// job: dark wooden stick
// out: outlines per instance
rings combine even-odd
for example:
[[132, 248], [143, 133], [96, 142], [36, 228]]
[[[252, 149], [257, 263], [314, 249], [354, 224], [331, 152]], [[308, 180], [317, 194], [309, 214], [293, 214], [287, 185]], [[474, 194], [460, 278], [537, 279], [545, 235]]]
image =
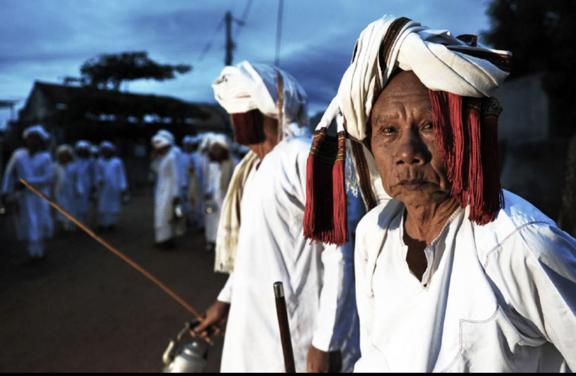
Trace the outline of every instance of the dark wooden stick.
[[286, 373], [295, 373], [295, 365], [288, 319], [287, 311], [282, 282], [275, 282], [273, 285], [275, 297], [277, 314], [280, 333]]

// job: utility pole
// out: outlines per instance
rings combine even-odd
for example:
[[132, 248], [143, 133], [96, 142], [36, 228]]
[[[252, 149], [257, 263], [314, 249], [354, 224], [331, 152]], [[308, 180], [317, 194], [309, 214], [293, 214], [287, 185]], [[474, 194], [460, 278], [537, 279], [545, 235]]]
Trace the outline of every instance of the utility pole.
[[225, 47], [226, 51], [225, 60], [225, 65], [227, 66], [232, 65], [233, 61], [233, 51], [235, 47], [234, 43], [232, 39], [232, 15], [230, 11], [227, 11], [225, 15], [226, 37]]

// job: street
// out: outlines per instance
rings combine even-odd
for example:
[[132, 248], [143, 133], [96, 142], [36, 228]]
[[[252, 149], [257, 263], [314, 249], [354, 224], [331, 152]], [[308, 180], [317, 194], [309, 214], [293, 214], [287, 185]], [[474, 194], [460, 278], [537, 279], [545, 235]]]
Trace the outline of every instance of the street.
[[[7, 216], [0, 218], [0, 372], [157, 372], [162, 370], [162, 354], [169, 342], [192, 316], [159, 288], [116, 256], [79, 230], [71, 234], [58, 234], [47, 243], [47, 257], [42, 263], [28, 264], [23, 246], [14, 240], [14, 229]], [[133, 193], [131, 202], [125, 207], [116, 231], [102, 236], [112, 245], [127, 255], [166, 284], [199, 311], [203, 311], [215, 299], [227, 276], [213, 272], [214, 255], [204, 250], [204, 238], [202, 233], [189, 233], [179, 240], [176, 250], [160, 251], [153, 247], [153, 219], [152, 194], [148, 189]], [[219, 368], [222, 338], [217, 338], [209, 353], [207, 372], [216, 372]]]

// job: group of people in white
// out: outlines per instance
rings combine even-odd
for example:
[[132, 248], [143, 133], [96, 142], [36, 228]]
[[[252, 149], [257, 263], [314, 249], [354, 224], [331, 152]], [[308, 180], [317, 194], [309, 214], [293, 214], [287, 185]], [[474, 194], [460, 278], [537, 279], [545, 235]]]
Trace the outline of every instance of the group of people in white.
[[232, 149], [238, 149], [226, 135], [208, 132], [192, 136], [185, 136], [182, 140], [182, 148], [175, 144], [175, 139], [172, 133], [166, 130], [159, 130], [152, 138], [151, 142], [153, 147], [151, 169], [155, 176], [154, 191], [154, 224], [156, 245], [160, 248], [167, 249], [175, 247], [176, 238], [184, 234], [186, 228], [204, 229], [206, 240], [206, 248], [209, 252], [214, 249], [221, 206], [237, 159]]
[[65, 232], [72, 231], [76, 228], [64, 215], [58, 213], [54, 216], [49, 203], [26, 189], [20, 179], [23, 179], [51, 198], [61, 207], [84, 224], [89, 224], [92, 213], [95, 213], [98, 229], [103, 232], [113, 230], [117, 223], [123, 198], [127, 191], [127, 181], [122, 161], [116, 155], [115, 147], [110, 141], [104, 141], [97, 145], [93, 145], [84, 140], [77, 141], [74, 146], [64, 144], [57, 147], [53, 158], [48, 149], [50, 135], [42, 125], [35, 125], [27, 128], [23, 133], [24, 146], [15, 150], [7, 164], [2, 181], [1, 194], [3, 206], [14, 209], [15, 226], [19, 240], [24, 242], [31, 260], [43, 259], [45, 255], [45, 240], [49, 238], [59, 229]]
[[[509, 74], [510, 53], [480, 46], [472, 36], [453, 37], [447, 30], [432, 30], [404, 17], [385, 16], [366, 26], [353, 48], [352, 60], [312, 137], [307, 130], [307, 94], [293, 76], [278, 67], [246, 62], [224, 68], [213, 84], [215, 100], [230, 114], [235, 141], [250, 149], [237, 164], [232, 157], [228, 140], [220, 134], [184, 138], [182, 151], [169, 131], [159, 130], [152, 138], [152, 169], [155, 173], [155, 240], [160, 247], [171, 247], [186, 218], [197, 225], [204, 224], [208, 246], [215, 249], [215, 271], [229, 273], [229, 279], [191, 334], [204, 337], [225, 328], [221, 370], [228, 372], [281, 372], [285, 369], [272, 286], [277, 280], [283, 282], [296, 371], [327, 372], [332, 371], [393, 372], [474, 371], [523, 372], [576, 370], [576, 240], [529, 203], [500, 187], [497, 153], [497, 121], [501, 108], [490, 95]], [[3, 184], [3, 192], [16, 185], [14, 179], [21, 176], [48, 193], [54, 172], [49, 154], [41, 149], [48, 135], [39, 127], [26, 130], [27, 149], [18, 150], [11, 159]], [[25, 235], [31, 255], [42, 251], [42, 240], [50, 230], [46, 204], [24, 191], [20, 198]], [[79, 169], [79, 154], [62, 147], [59, 154], [59, 174], [65, 176]], [[127, 186], [117, 177], [115, 186], [101, 192], [108, 215], [117, 207], [108, 192], [121, 192]], [[56, 195], [64, 206], [73, 192], [86, 192], [62, 187]], [[119, 172], [112, 162], [99, 174], [109, 177]], [[103, 215], [102, 224], [114, 217]]]

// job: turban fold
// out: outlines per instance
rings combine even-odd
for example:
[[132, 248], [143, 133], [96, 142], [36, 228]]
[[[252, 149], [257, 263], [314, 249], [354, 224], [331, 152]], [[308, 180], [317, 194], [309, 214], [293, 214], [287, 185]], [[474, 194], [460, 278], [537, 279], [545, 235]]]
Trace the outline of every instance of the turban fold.
[[35, 125], [29, 127], [24, 130], [23, 135], [22, 133], [23, 138], [28, 138], [30, 135], [35, 134], [39, 136], [45, 142], [49, 140], [50, 136], [48, 132], [46, 131], [42, 125]]
[[80, 140], [76, 142], [75, 147], [77, 149], [83, 149], [90, 150], [91, 146], [91, 145], [88, 141], [84, 140]]
[[[490, 49], [476, 45], [475, 37], [469, 36], [456, 38], [446, 30], [432, 30], [404, 17], [399, 18], [387, 15], [367, 26], [361, 33], [355, 45], [351, 62], [341, 80], [336, 97], [332, 101], [316, 129], [308, 162], [307, 195], [304, 230], [307, 237], [328, 242], [341, 244], [347, 240], [345, 205], [342, 176], [346, 144], [352, 149], [362, 196], [368, 209], [389, 198], [384, 190], [372, 155], [364, 145], [367, 141], [369, 117], [378, 96], [397, 69], [412, 71], [431, 92], [444, 92], [461, 97], [482, 98], [489, 97], [491, 92], [500, 85], [508, 75], [511, 56], [509, 52]], [[335, 118], [338, 125], [338, 140], [331, 140], [327, 133], [327, 129]], [[320, 197], [327, 188], [333, 192], [332, 197]], [[321, 169], [332, 169], [328, 173]]]
[[[269, 117], [279, 120], [283, 134], [287, 136], [293, 134], [289, 124], [295, 123], [302, 127], [307, 124], [307, 97], [305, 91], [291, 75], [279, 68], [260, 64], [254, 64], [244, 61], [235, 66], [228, 66], [223, 69], [220, 75], [212, 85], [215, 97], [219, 104], [230, 114], [246, 113], [253, 110], [257, 110]], [[278, 111], [281, 106], [282, 112]]]

